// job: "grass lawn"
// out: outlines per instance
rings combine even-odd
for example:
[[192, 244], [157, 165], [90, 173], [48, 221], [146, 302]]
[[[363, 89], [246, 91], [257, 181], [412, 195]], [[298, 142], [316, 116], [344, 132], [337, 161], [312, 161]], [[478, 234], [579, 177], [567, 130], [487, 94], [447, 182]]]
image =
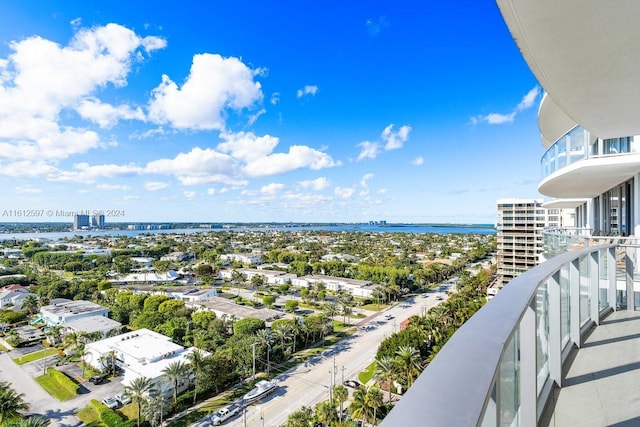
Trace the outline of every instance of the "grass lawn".
[[77, 417], [82, 421], [84, 425], [99, 427], [100, 426], [107, 426], [100, 421], [97, 412], [89, 405], [78, 412]]
[[5, 348], [1, 343], [0, 345], [0, 351], [6, 351], [4, 352], [8, 351], [7, 348]]
[[372, 303], [371, 304], [367, 304], [362, 306], [359, 306], [358, 308], [369, 311], [374, 311], [372, 312], [380, 311], [385, 309], [390, 306], [386, 304], [382, 304]]
[[58, 354], [58, 350], [54, 348], [49, 348], [35, 352], [13, 359], [16, 364], [20, 365], [44, 358], [49, 356]]
[[51, 375], [41, 375], [43, 376], [36, 377], [35, 380], [41, 387], [51, 395], [60, 401], [68, 400], [75, 397], [76, 395], [60, 385]]
[[361, 384], [366, 384], [372, 378], [375, 371], [376, 366], [376, 362], [375, 361], [366, 367], [364, 371], [360, 372], [358, 376], [358, 379]]

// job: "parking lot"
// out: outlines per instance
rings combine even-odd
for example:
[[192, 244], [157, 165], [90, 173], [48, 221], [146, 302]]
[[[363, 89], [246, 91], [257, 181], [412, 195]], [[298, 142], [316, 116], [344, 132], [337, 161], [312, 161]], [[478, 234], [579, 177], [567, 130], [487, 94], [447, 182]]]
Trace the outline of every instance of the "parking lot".
[[[121, 383], [122, 377], [107, 380], [101, 384], [95, 384], [82, 380], [82, 368], [75, 363], [63, 362], [56, 356], [52, 356], [22, 365], [18, 365], [10, 359], [42, 349], [40, 345], [12, 350], [10, 352], [0, 354], [0, 381], [8, 381], [18, 393], [22, 393], [29, 404], [29, 413], [36, 414], [41, 414], [51, 421], [50, 426], [78, 426], [83, 425], [75, 415], [75, 414], [90, 403], [90, 399], [102, 400], [122, 392], [124, 388]], [[61, 402], [52, 397], [35, 382], [34, 378], [42, 375], [48, 366], [54, 366], [74, 379], [80, 384], [79, 394], [73, 399]]]

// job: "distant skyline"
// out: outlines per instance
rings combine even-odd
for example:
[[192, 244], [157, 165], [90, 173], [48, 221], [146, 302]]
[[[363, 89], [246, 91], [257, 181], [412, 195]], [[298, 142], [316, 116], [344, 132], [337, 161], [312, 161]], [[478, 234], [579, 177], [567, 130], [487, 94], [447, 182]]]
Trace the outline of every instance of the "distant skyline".
[[108, 2], [8, 1], [0, 3], [0, 196], [0, 222], [73, 221], [55, 212], [104, 210], [107, 222], [365, 222], [382, 219], [392, 223], [495, 223], [497, 200], [503, 198], [539, 198], [540, 157], [544, 153], [537, 126], [537, 108], [542, 94], [493, 2], [291, 2]]

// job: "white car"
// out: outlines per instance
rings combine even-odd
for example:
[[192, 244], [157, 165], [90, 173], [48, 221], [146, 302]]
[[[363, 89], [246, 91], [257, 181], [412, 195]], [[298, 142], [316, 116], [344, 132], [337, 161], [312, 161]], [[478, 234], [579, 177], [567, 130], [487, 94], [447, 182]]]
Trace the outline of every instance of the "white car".
[[118, 400], [115, 399], [117, 398], [111, 397], [103, 399], [102, 403], [106, 406], [111, 409], [114, 409], [118, 407], [119, 405]]
[[118, 392], [115, 396], [115, 399], [121, 403], [119, 404], [125, 405], [131, 402], [131, 397], [127, 394], [123, 392], [119, 393]]

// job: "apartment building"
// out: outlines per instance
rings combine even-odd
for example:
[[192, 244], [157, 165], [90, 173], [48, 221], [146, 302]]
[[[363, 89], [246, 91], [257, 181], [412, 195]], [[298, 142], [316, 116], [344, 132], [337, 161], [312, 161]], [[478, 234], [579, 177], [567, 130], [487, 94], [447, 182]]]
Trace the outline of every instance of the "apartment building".
[[501, 288], [518, 275], [529, 270], [540, 262], [540, 256], [543, 251], [543, 235], [545, 231], [562, 229], [566, 227], [573, 228], [575, 220], [574, 209], [545, 208], [542, 199], [514, 199], [500, 199], [497, 203], [498, 216], [496, 227], [498, 231], [497, 239], [498, 243], [497, 262], [497, 280], [492, 290]]

